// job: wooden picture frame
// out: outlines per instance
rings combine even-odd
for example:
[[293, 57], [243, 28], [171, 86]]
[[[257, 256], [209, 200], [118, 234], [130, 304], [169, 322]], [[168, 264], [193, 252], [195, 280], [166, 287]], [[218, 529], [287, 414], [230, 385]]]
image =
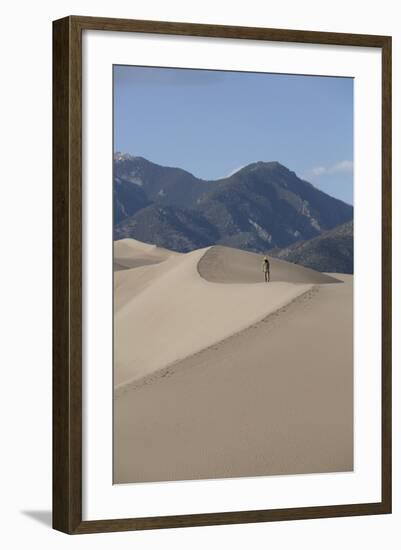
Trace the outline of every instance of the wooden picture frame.
[[[53, 304], [53, 527], [65, 533], [72, 534], [276, 521], [391, 513], [391, 37], [381, 36], [195, 24], [71, 16], [53, 22]], [[382, 57], [382, 366], [382, 496], [379, 502], [325, 506], [227, 512], [156, 517], [139, 517], [127, 519], [82, 520], [82, 192], [81, 184], [82, 166], [81, 148], [82, 108], [82, 33], [86, 30], [121, 31], [126, 32], [273, 41], [307, 44], [342, 45], [380, 49]]]

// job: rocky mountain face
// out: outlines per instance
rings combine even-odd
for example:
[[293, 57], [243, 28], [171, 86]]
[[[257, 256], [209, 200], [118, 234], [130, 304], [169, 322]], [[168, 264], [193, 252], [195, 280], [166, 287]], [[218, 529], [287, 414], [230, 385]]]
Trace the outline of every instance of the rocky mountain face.
[[149, 202], [154, 202], [158, 204], [171, 205], [185, 208], [193, 206], [199, 197], [213, 187], [213, 182], [206, 182], [197, 178], [188, 172], [179, 168], [164, 167], [151, 162], [142, 157], [136, 157], [125, 154], [116, 153], [114, 157], [114, 186], [125, 183], [141, 189], [145, 194]]
[[218, 232], [197, 210], [179, 208], [166, 205], [153, 204], [135, 213], [137, 214], [127, 218], [115, 227], [115, 239], [132, 238], [175, 251], [186, 252], [211, 245], [219, 238]]
[[160, 166], [140, 157], [116, 153], [114, 160], [114, 239], [129, 237], [182, 252], [214, 244], [218, 244], [258, 252], [265, 252], [272, 249], [284, 249], [297, 242], [309, 240], [353, 219], [353, 210], [351, 206], [324, 193], [300, 178], [296, 174], [277, 162], [259, 162], [248, 165], [227, 178], [213, 181], [202, 180], [181, 169]]
[[353, 273], [353, 221], [350, 221], [307, 241], [303, 241], [295, 243], [284, 249], [270, 251], [270, 255], [287, 261], [305, 266], [321, 272], [332, 272], [351, 274]]

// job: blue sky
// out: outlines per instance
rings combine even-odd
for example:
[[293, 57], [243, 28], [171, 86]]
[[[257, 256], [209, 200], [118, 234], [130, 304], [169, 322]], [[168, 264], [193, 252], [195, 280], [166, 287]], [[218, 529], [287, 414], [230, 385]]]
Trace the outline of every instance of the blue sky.
[[272, 74], [121, 66], [114, 66], [114, 150], [141, 156], [162, 165], [180, 167], [203, 179], [218, 179], [249, 163], [257, 161], [278, 161], [320, 189], [348, 203], [353, 203], [353, 79], [347, 78]]

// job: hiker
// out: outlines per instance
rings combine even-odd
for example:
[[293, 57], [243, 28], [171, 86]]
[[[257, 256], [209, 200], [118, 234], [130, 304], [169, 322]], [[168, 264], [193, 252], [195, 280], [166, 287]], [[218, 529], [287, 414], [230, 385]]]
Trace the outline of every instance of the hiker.
[[262, 264], [262, 270], [264, 273], [265, 282], [270, 282], [270, 265], [267, 256], [264, 256], [264, 258]]

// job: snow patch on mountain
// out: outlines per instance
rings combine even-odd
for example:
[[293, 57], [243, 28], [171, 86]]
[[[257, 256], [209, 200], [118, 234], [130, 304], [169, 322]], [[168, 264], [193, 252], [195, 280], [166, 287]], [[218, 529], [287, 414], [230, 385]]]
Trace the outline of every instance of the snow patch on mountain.
[[116, 152], [114, 154], [114, 160], [117, 161], [121, 161], [132, 160], [136, 158], [136, 157], [128, 153]]

